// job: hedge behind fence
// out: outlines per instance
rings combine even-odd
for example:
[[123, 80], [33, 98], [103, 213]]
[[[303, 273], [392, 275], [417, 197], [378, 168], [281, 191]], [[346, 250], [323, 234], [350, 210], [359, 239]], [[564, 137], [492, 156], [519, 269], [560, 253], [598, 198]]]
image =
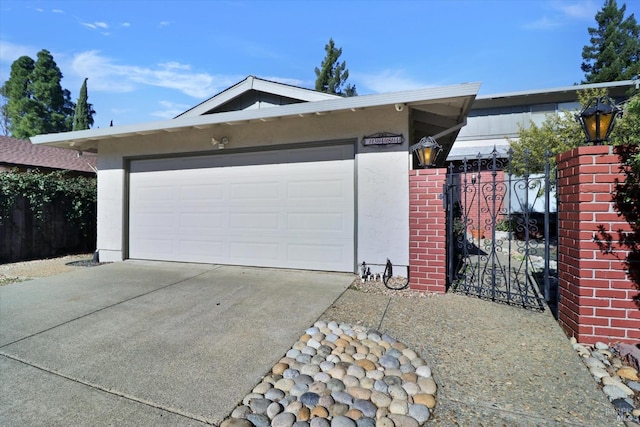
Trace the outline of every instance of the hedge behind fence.
[[63, 170], [50, 173], [32, 172], [21, 172], [17, 171], [0, 172], [0, 263], [64, 255], [73, 253], [90, 252], [95, 251], [96, 235], [96, 177], [73, 176]]

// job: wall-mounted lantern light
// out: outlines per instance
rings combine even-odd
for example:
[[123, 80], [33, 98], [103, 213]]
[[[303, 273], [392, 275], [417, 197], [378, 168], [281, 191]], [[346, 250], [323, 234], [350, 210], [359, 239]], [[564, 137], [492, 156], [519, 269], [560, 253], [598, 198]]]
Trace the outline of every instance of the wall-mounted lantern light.
[[621, 110], [610, 97], [606, 96], [592, 98], [581, 112], [576, 116], [576, 120], [580, 122], [586, 137], [586, 141], [595, 145], [600, 145], [602, 142], [607, 141], [615, 124], [616, 117], [621, 114]]
[[421, 167], [431, 167], [435, 165], [436, 158], [442, 150], [442, 147], [433, 137], [430, 136], [421, 138], [419, 142], [415, 144], [410, 147], [411, 151], [417, 155], [420, 168]]

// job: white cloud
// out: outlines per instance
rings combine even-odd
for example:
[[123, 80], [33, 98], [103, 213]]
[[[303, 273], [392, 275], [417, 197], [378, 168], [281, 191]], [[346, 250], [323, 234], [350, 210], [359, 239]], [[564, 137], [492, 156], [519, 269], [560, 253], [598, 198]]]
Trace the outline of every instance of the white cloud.
[[356, 88], [359, 93], [364, 93], [360, 85], [373, 92], [378, 93], [383, 93], [417, 89], [433, 86], [433, 85], [418, 81], [404, 75], [403, 70], [388, 70], [383, 70], [376, 74], [350, 74], [350, 78], [354, 80], [350, 83], [357, 83]]
[[131, 23], [127, 22], [124, 22], [120, 25], [123, 27], [131, 27]]
[[88, 28], [96, 30], [99, 29], [107, 29], [109, 28], [108, 24], [104, 22], [99, 22], [97, 21], [92, 23], [84, 22], [80, 22], [80, 24]]
[[135, 110], [130, 109], [116, 108], [111, 108], [111, 112], [116, 115], [122, 115], [130, 113]]
[[11, 64], [17, 59], [22, 56], [29, 56], [35, 58], [37, 50], [29, 46], [14, 44], [0, 39], [0, 62], [5, 63]]
[[164, 119], [169, 119], [173, 118], [187, 110], [192, 107], [191, 105], [174, 103], [170, 101], [162, 101], [158, 102], [163, 109], [150, 113], [151, 116], [158, 117]]
[[74, 56], [71, 65], [74, 74], [90, 78], [92, 91], [131, 92], [139, 88], [150, 86], [176, 90], [194, 98], [201, 99], [207, 98], [241, 79], [236, 76], [229, 76], [213, 75], [205, 73], [192, 72], [189, 65], [176, 62], [168, 62], [151, 67], [117, 64], [113, 59], [100, 55], [99, 51], [94, 50], [80, 53]]
[[549, 4], [552, 11], [551, 16], [544, 16], [538, 19], [525, 24], [524, 28], [530, 30], [547, 30], [563, 26], [575, 21], [592, 21], [600, 7], [594, 0], [579, 0], [574, 2], [562, 1], [554, 1]]
[[59, 9], [52, 9], [52, 11], [53, 13], [64, 14], [64, 11]]
[[190, 70], [192, 66], [185, 64], [181, 64], [178, 62], [173, 61], [173, 62], [162, 63], [158, 65], [160, 66], [167, 69], [186, 70]]
[[160, 27], [166, 27], [170, 25], [170, 22], [168, 21], [161, 21], [159, 24]]
[[592, 0], [587, 0], [585, 1], [581, 1], [570, 3], [564, 2], [559, 2], [555, 5], [556, 9], [562, 12], [567, 17], [580, 20], [593, 20], [596, 14], [600, 8], [599, 4]]
[[524, 27], [525, 29], [534, 30], [544, 30], [558, 27], [562, 24], [560, 20], [554, 18], [550, 18], [545, 16], [535, 21], [525, 24]]
[[299, 87], [307, 87], [304, 85], [309, 83], [307, 81], [306, 83], [302, 80], [298, 79], [288, 78], [273, 76], [260, 77], [266, 80], [267, 80], [280, 83]]

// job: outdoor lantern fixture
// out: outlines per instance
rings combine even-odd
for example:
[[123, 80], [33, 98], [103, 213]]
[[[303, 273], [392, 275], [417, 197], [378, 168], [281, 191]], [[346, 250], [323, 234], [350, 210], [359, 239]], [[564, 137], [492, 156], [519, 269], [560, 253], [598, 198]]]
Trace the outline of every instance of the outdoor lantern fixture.
[[616, 117], [621, 114], [621, 109], [615, 105], [614, 101], [606, 95], [601, 97], [595, 97], [591, 99], [583, 110], [576, 116], [576, 120], [580, 122], [586, 137], [586, 141], [598, 145], [607, 140], [614, 126]]
[[433, 137], [429, 136], [421, 138], [419, 142], [415, 144], [410, 147], [411, 151], [417, 155], [420, 167], [430, 167], [434, 166], [436, 159], [442, 149], [442, 147]]

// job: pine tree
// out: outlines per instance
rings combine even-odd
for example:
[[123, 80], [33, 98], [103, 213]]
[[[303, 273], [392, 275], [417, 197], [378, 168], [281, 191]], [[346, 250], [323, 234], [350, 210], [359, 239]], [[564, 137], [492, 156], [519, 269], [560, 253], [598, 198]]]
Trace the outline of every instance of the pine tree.
[[92, 105], [88, 103], [87, 86], [87, 82], [88, 78], [85, 78], [83, 83], [75, 110], [73, 125], [73, 131], [89, 129], [94, 124], [93, 115], [96, 112], [92, 109]]
[[602, 9], [595, 16], [598, 28], [589, 27], [590, 45], [585, 45], [582, 52], [583, 60], [581, 68], [586, 75], [582, 83], [596, 83], [631, 79], [640, 73], [640, 28], [633, 14], [624, 19], [626, 7], [624, 3], [619, 9], [615, 0], [606, 0]]
[[71, 130], [73, 113], [75, 106], [71, 101], [70, 92], [61, 88], [62, 75], [49, 51], [42, 49], [37, 55], [36, 61], [27, 56], [20, 57], [11, 66], [10, 78], [5, 83], [2, 90], [7, 100], [8, 127], [11, 135], [17, 138], [26, 138], [39, 134], [63, 132]]
[[321, 64], [320, 68], [316, 67], [314, 71], [317, 77], [315, 85], [317, 91], [345, 96], [357, 96], [355, 85], [348, 84], [343, 92], [343, 86], [346, 82], [349, 76], [349, 72], [346, 68], [346, 61], [339, 63], [338, 60], [342, 53], [342, 48], [336, 48], [333, 39], [331, 38], [325, 47], [326, 55]]
[[12, 63], [10, 73], [10, 77], [3, 86], [2, 91], [7, 100], [8, 129], [11, 135], [17, 138], [25, 138], [31, 135], [26, 127], [26, 123], [32, 121], [31, 117], [36, 115], [35, 106], [31, 98], [31, 76], [34, 66], [34, 60], [27, 56], [22, 56]]
[[49, 51], [44, 49], [37, 53], [37, 58], [32, 75], [33, 98], [39, 102], [46, 114], [42, 119], [42, 129], [39, 133], [56, 133], [70, 130], [69, 113], [67, 110], [67, 97], [71, 95], [62, 90], [61, 84], [60, 84], [63, 76]]

